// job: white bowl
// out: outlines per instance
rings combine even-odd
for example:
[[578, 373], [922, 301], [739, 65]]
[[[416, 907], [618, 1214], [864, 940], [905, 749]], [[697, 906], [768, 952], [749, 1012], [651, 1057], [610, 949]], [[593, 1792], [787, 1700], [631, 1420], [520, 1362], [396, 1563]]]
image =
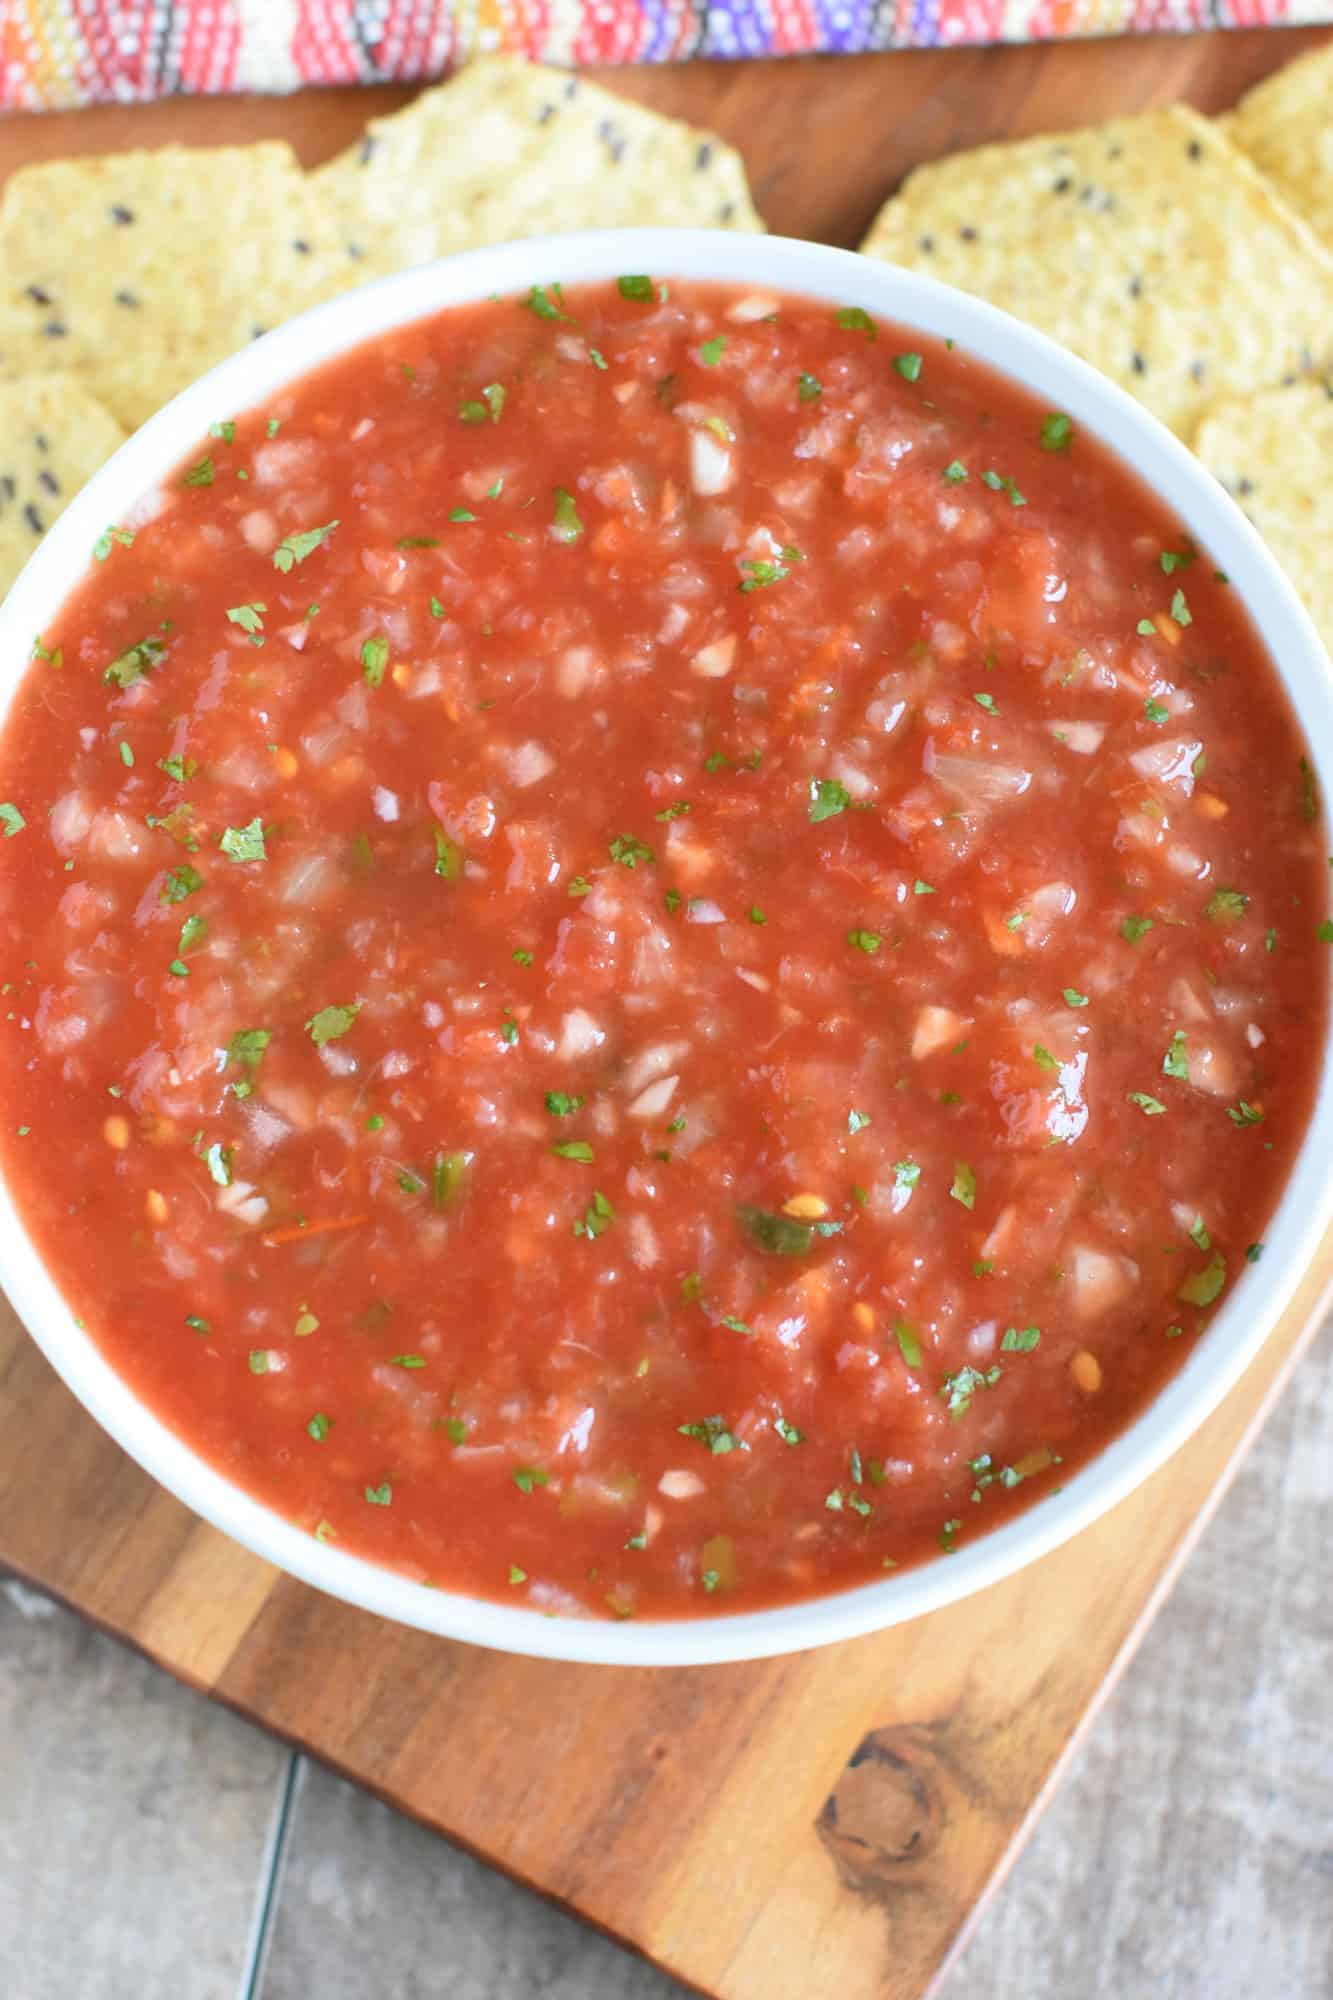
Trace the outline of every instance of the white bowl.
[[[1307, 614], [1247, 520], [1188, 450], [1125, 393], [1049, 340], [991, 307], [931, 279], [842, 251], [788, 239], [696, 231], [644, 230], [587, 233], [480, 250], [380, 280], [304, 315], [221, 364], [152, 418], [91, 481], [51, 530], [0, 609], [0, 719], [25, 672], [33, 634], [48, 628], [107, 522], [119, 520], [195, 446], [212, 421], [248, 410], [331, 357], [445, 307], [556, 281], [571, 284], [634, 271], [769, 287], [823, 298], [955, 340], [1100, 436], [1156, 491], [1231, 579], [1258, 627], [1305, 729], [1325, 798], [1333, 794], [1333, 672]], [[1326, 1048], [1313, 1119], [1267, 1237], [1263, 1262], [1247, 1268], [1174, 1378], [1130, 1427], [1053, 1495], [947, 1558], [856, 1588], [766, 1611], [670, 1621], [568, 1621], [428, 1587], [316, 1540], [231, 1484], [139, 1402], [75, 1320], [24, 1231], [8, 1189], [0, 1182], [0, 1282], [41, 1348], [84, 1406], [133, 1458], [197, 1513], [281, 1569], [352, 1604], [443, 1636], [526, 1655], [637, 1666], [707, 1664], [779, 1654], [854, 1637], [922, 1615], [995, 1582], [1070, 1538], [1148, 1478], [1210, 1414], [1258, 1351], [1291, 1296], [1333, 1213], [1333, 1071]]]

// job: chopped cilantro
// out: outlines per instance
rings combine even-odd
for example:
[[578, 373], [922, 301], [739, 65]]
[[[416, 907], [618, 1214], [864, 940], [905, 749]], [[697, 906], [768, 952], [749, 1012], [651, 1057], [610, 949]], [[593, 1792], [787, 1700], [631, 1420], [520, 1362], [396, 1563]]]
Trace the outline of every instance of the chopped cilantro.
[[518, 1024], [507, 1009], [502, 1019], [500, 1032], [502, 1039], [507, 1046], [514, 1046], [518, 1043], [520, 1034]]
[[1130, 944], [1137, 944], [1153, 926], [1153, 918], [1130, 915], [1123, 920], [1120, 927], [1120, 933]]
[[513, 1481], [520, 1491], [530, 1495], [535, 1487], [543, 1487], [549, 1484], [549, 1475], [542, 1467], [517, 1467], [512, 1474]]
[[109, 664], [104, 670], [103, 681], [126, 690], [136, 685], [153, 669], [159, 665], [165, 654], [165, 643], [160, 639], [150, 635], [128, 649]]
[[836, 316], [837, 324], [841, 329], [864, 332], [870, 341], [876, 339], [878, 330], [874, 321], [864, 309], [859, 307], [847, 307], [839, 310]]
[[1249, 900], [1247, 895], [1233, 888], [1219, 887], [1210, 898], [1203, 913], [1212, 921], [1219, 924], [1239, 921], [1244, 916]]
[[560, 1118], [571, 1116], [583, 1106], [585, 1099], [582, 1095], [572, 1096], [556, 1091], [546, 1091], [545, 1096], [545, 1108], [550, 1115]]
[[132, 747], [127, 741], [121, 740], [118, 744], [118, 753], [123, 764], [128, 768], [133, 768], [135, 763]]
[[320, 527], [296, 533], [285, 538], [274, 552], [273, 564], [276, 569], [285, 574], [304, 561], [326, 540], [340, 524], [336, 519]]
[[1241, 1098], [1236, 1107], [1228, 1107], [1228, 1115], [1232, 1122], [1241, 1127], [1253, 1126], [1263, 1121], [1264, 1115], [1262, 1108], [1251, 1104]]
[[1056, 1070], [1060, 1067], [1058, 1061], [1042, 1043], [1038, 1042], [1033, 1045], [1033, 1057], [1038, 1066], [1044, 1070]]
[[328, 1436], [331, 1426], [331, 1421], [327, 1415], [321, 1412], [316, 1412], [307, 1423], [306, 1430], [311, 1439], [316, 1442], [323, 1442]]
[[228, 621], [236, 625], [257, 643], [262, 643], [263, 617], [267, 607], [263, 600], [227, 608], [225, 615]]
[[462, 875], [464, 863], [463, 850], [437, 826], [434, 830], [434, 841], [436, 856], [433, 873], [446, 880], [456, 880]]
[[847, 937], [848, 945], [868, 955], [878, 953], [883, 941], [881, 934], [865, 929], [855, 929], [848, 932]]
[[1177, 588], [1173, 596], [1170, 608], [1170, 615], [1176, 624], [1182, 627], [1188, 627], [1192, 622], [1192, 618], [1183, 589]]
[[566, 544], [572, 544], [580, 538], [585, 529], [578, 513], [573, 495], [565, 487], [557, 486], [552, 489], [554, 502], [553, 522], [551, 532], [554, 538]]
[[1186, 569], [1195, 561], [1197, 552], [1191, 547], [1187, 547], [1181, 551], [1164, 550], [1160, 552], [1159, 562], [1162, 572], [1170, 576], [1178, 570]]
[[740, 1448], [739, 1442], [726, 1426], [724, 1418], [720, 1415], [712, 1415], [696, 1421], [676, 1426], [678, 1434], [694, 1439], [704, 1445], [714, 1455], [722, 1455]]
[[[1323, 919], [1316, 925], [1316, 937], [1320, 942], [1333, 943], [1333, 919]], [[1269, 932], [1270, 937], [1275, 934]]]
[[365, 1486], [364, 1491], [364, 1498], [368, 1504], [379, 1506], [390, 1506], [392, 1499], [392, 1490], [390, 1482], [386, 1481], [375, 1487]]
[[1089, 1002], [1087, 997], [1071, 987], [1067, 987], [1062, 990], [1062, 995], [1067, 1005], [1073, 1009], [1077, 1009], [1087, 1006]]
[[1144, 711], [1145, 719], [1155, 724], [1162, 724], [1169, 720], [1170, 712], [1167, 706], [1150, 697], [1145, 702]]
[[632, 871], [641, 863], [653, 864], [656, 858], [652, 849], [632, 836], [621, 835], [612, 840], [609, 846], [610, 859]]
[[1001, 1338], [1001, 1351], [1027, 1353], [1036, 1349], [1040, 1341], [1040, 1331], [1034, 1324], [1021, 1328], [1009, 1327]]
[[360, 1002], [347, 1005], [330, 1004], [320, 1009], [307, 1020], [305, 1025], [312, 1041], [317, 1046], [322, 1046], [345, 1035], [353, 1025], [360, 1011]]
[[1265, 1247], [1262, 1242], [1254, 1242], [1247, 1246], [1245, 1253], [1246, 1261], [1250, 1263], [1257, 1263], [1261, 1258]]
[[518, 1565], [511, 1562], [508, 1568], [508, 1580], [511, 1586], [515, 1586], [527, 1581], [527, 1572]]
[[1127, 1093], [1128, 1101], [1134, 1104], [1147, 1116], [1164, 1115], [1166, 1107], [1160, 1100], [1144, 1092], [1135, 1091]]
[[741, 1227], [759, 1249], [779, 1255], [796, 1256], [808, 1254], [818, 1238], [841, 1233], [841, 1223], [815, 1223], [803, 1221], [747, 1204], [740, 1204], [736, 1212]]
[[894, 1334], [903, 1360], [909, 1368], [915, 1370], [921, 1366], [922, 1352], [917, 1334], [906, 1319], [897, 1319], [894, 1326]]
[[1208, 1252], [1212, 1246], [1208, 1230], [1201, 1216], [1196, 1215], [1189, 1228], [1188, 1233], [1192, 1242], [1203, 1252]]
[[916, 878], [913, 885], [913, 895], [922, 896], [933, 895], [937, 893], [936, 888], [920, 878]]
[[560, 284], [553, 284], [548, 288], [534, 283], [529, 293], [520, 303], [539, 318], [548, 321], [565, 321], [569, 317], [562, 309], [563, 300]]
[[1136, 624], [1136, 631], [1139, 636], [1149, 638], [1157, 636], [1157, 627], [1151, 619], [1143, 618]]
[[109, 558], [113, 545], [119, 545], [127, 548], [133, 546], [135, 533], [109, 525], [95, 543], [93, 551], [96, 560], [103, 562]]
[[974, 701], [987, 713], [993, 715], [998, 712], [995, 698], [989, 692], [978, 692], [973, 695]]
[[901, 378], [913, 384], [919, 380], [922, 370], [923, 362], [921, 354], [916, 352], [909, 352], [894, 357], [892, 365]]
[[847, 1128], [849, 1134], [854, 1135], [869, 1126], [872, 1122], [870, 1115], [854, 1108], [848, 1113]]
[[790, 1447], [798, 1446], [805, 1441], [805, 1434], [779, 1414], [773, 1419], [773, 1427], [778, 1436]]
[[447, 517], [450, 522], [456, 524], [474, 523], [477, 519], [476, 514], [460, 505], [450, 509]]
[[219, 848], [232, 861], [239, 863], [266, 859], [265, 837], [262, 821], [257, 817], [243, 827], [227, 827], [219, 838]]
[[193, 466], [186, 474], [183, 482], [186, 486], [199, 488], [212, 486], [215, 476], [212, 456], [206, 456]]
[[976, 1192], [976, 1180], [974, 1172], [968, 1163], [958, 1161], [950, 1191], [950, 1196], [970, 1211], [974, 1208]]
[[389, 644], [387, 638], [377, 634], [366, 639], [360, 650], [360, 659], [366, 684], [372, 688], [379, 688], [382, 684], [389, 657]]
[[655, 819], [660, 822], [668, 822], [687, 815], [692, 811], [690, 802], [678, 801], [672, 803], [655, 814]]
[[786, 579], [790, 573], [789, 567], [783, 562], [759, 559], [741, 559], [738, 567], [746, 573], [738, 585], [740, 591], [747, 594], [761, 588], [773, 585]]
[[955, 484], [964, 483], [969, 477], [967, 469], [956, 457], [943, 469], [942, 478], [948, 483]]
[[812, 777], [809, 782], [809, 797], [808, 816], [811, 822], [818, 823], [840, 814], [848, 808], [851, 803], [850, 795], [842, 784], [834, 779], [816, 779]]
[[159, 901], [171, 904], [179, 903], [203, 886], [203, 878], [190, 864], [184, 864], [177, 869], [168, 870], [159, 897]]
[[250, 1350], [248, 1357], [248, 1364], [250, 1372], [257, 1375], [262, 1375], [268, 1373], [270, 1359], [268, 1350], [260, 1349]]
[[621, 275], [617, 281], [619, 294], [628, 301], [651, 303], [655, 302], [655, 291], [651, 277], [641, 274]]
[[3, 826], [3, 838], [12, 838], [25, 829], [26, 823], [24, 816], [12, 802], [1, 802], [0, 807], [0, 822]]
[[1186, 1302], [1202, 1308], [1212, 1304], [1224, 1289], [1227, 1279], [1227, 1268], [1226, 1261], [1221, 1252], [1215, 1250], [1207, 1265], [1187, 1278], [1178, 1289], [1177, 1296]]
[[1162, 1063], [1162, 1073], [1174, 1079], [1189, 1081], [1187, 1040], [1183, 1030], [1177, 1030], [1173, 1035], [1169, 1046]]
[[581, 1163], [592, 1163], [594, 1156], [591, 1146], [584, 1141], [555, 1142], [549, 1149], [555, 1156]]
[[991, 468], [981, 473], [982, 483], [994, 491], [1002, 491], [1008, 494], [1012, 506], [1017, 507], [1027, 505], [1025, 497], [1020, 491], [1012, 478], [1001, 476]]
[[214, 1142], [207, 1150], [204, 1156], [206, 1165], [211, 1178], [220, 1187], [229, 1187], [232, 1182], [232, 1162], [234, 1155], [234, 1149], [224, 1147], [218, 1142]]
[[1065, 413], [1049, 413], [1044, 417], [1040, 432], [1040, 444], [1042, 449], [1049, 452], [1060, 452], [1069, 450], [1074, 436], [1073, 420]]
[[525, 968], [531, 967], [534, 961], [533, 952], [520, 947], [513, 950], [511, 957], [514, 962]]
[[822, 393], [822, 383], [812, 373], [802, 371], [798, 377], [798, 400], [802, 403], [818, 400]]
[[194, 759], [177, 756], [170, 756], [158, 761], [157, 767], [167, 776], [175, 782], [185, 783], [194, 776], [198, 766]]
[[258, 1068], [271, 1039], [270, 1031], [260, 1028], [237, 1031], [228, 1042], [226, 1052], [228, 1062], [252, 1071]]
[[719, 335], [704, 342], [699, 349], [699, 359], [704, 365], [712, 367], [717, 365], [727, 345], [727, 337]]
[[[590, 893], [592, 885], [585, 877], [579, 875], [572, 878], [568, 886], [568, 894], [571, 898], [580, 899]], [[679, 903], [679, 892], [667, 891], [668, 906], [670, 907], [670, 898], [674, 893], [677, 898], [677, 907]]]
[[615, 1211], [610, 1202], [600, 1190], [594, 1190], [593, 1197], [583, 1216], [573, 1224], [573, 1235], [589, 1240], [596, 1240], [610, 1225], [615, 1218]]
[[994, 1364], [985, 1373], [967, 1365], [945, 1377], [939, 1393], [945, 1400], [950, 1416], [957, 1420], [969, 1411], [973, 1397], [980, 1389], [993, 1386], [1000, 1377], [1001, 1371], [999, 1364]]

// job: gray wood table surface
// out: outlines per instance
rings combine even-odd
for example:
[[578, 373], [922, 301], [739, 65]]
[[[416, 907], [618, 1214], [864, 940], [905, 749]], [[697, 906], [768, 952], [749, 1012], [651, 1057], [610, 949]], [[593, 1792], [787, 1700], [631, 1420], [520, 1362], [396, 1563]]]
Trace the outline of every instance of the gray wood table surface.
[[[3, 2000], [535, 2000], [672, 2000], [675, 1982], [170, 1679], [13, 1579], [0, 1578], [0, 1995]], [[1095, 1723], [1027, 1848], [942, 1985], [943, 2000], [1333, 2000], [1333, 1324], [1315, 1345], [1122, 1682]]]

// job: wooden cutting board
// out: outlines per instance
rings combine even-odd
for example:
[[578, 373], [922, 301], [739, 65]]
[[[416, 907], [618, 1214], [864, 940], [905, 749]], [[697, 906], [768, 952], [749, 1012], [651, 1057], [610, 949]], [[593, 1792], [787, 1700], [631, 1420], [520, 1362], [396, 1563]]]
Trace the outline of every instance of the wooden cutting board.
[[[1212, 1420], [1151, 1483], [1074, 1543], [981, 1597], [885, 1635], [796, 1659], [712, 1670], [619, 1672], [509, 1660], [396, 1629], [291, 1582], [192, 1518], [95, 1429], [0, 1303], [0, 1559], [173, 1671], [566, 1905], [718, 2000], [924, 2000], [1017, 1851], [1076, 1740], [1132, 1651], [1333, 1295], [1332, 1234], [1260, 1359]], [[759, 206], [775, 230], [853, 244], [906, 168], [951, 149], [1188, 98], [1210, 112], [1327, 32], [1245, 34], [613, 73], [604, 79], [629, 96], [717, 128], [745, 151]], [[0, 124], [0, 178], [27, 160], [130, 146], [287, 136], [310, 162], [346, 143], [365, 119], [408, 95], [386, 90], [105, 110]]]

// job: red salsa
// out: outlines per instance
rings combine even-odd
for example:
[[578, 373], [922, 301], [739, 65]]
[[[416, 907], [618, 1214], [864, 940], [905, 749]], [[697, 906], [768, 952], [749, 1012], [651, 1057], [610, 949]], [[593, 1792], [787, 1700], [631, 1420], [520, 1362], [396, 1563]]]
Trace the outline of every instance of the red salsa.
[[143, 1400], [231, 1479], [322, 1539], [431, 1582], [559, 1613], [668, 1616], [755, 1607], [862, 1581], [959, 1547], [1050, 1492], [1152, 1399], [1254, 1259], [1306, 1124], [1326, 1024], [1326, 858], [1311, 771], [1287, 700], [1227, 579], [1100, 442], [951, 346], [812, 301], [627, 275], [614, 284], [476, 304], [384, 336], [245, 415], [225, 412], [162, 493], [101, 539], [88, 577], [40, 641], [0, 743], [3, 1168], [68, 1306]]

